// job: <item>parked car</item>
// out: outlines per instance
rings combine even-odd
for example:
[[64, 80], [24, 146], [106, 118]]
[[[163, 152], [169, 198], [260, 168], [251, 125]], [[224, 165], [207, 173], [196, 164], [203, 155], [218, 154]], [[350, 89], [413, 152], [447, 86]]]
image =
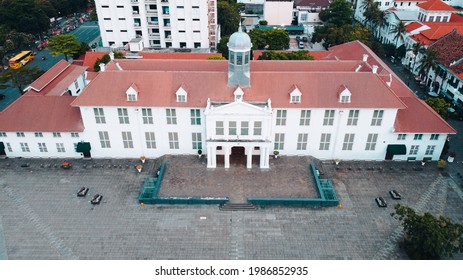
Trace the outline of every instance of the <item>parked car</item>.
[[304, 42], [308, 42], [308, 38], [306, 37], [302, 37], [302, 41]]
[[301, 40], [300, 36], [296, 36], [296, 40], [299, 42]]
[[303, 41], [299, 41], [299, 45], [298, 43], [299, 49], [304, 49], [305, 45]]

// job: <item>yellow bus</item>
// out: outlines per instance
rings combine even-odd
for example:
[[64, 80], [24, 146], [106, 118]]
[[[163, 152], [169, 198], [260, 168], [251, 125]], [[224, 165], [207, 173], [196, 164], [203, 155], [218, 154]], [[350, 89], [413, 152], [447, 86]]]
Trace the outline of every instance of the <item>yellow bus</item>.
[[22, 52], [18, 54], [9, 60], [9, 64], [10, 68], [14, 69], [18, 69], [22, 67], [22, 66], [26, 64], [30, 61], [34, 59], [34, 57], [32, 51], [22, 51]]

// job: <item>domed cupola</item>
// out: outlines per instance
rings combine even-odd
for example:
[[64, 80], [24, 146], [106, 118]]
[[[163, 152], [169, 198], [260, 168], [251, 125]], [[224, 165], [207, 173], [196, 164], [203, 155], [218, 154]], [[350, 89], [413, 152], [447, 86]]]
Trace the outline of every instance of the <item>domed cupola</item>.
[[240, 23], [239, 30], [231, 35], [229, 41], [227, 45], [229, 49], [228, 72], [228, 86], [232, 87], [237, 86], [246, 87], [250, 87], [250, 53], [252, 46], [251, 40], [248, 34], [243, 31]]

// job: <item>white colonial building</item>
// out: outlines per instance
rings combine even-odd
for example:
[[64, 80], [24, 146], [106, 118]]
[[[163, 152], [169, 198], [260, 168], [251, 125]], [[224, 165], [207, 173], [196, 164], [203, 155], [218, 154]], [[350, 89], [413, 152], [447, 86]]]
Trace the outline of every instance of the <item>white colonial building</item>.
[[128, 48], [129, 42], [137, 38], [142, 38], [143, 46], [147, 48], [215, 48], [220, 39], [220, 31], [217, 22], [217, 5], [216, 0], [96, 0], [95, 3], [103, 46], [117, 48], [124, 47]]
[[168, 154], [198, 154], [199, 150], [207, 156], [207, 168], [214, 168], [218, 166], [229, 167], [231, 154], [247, 155], [244, 165], [251, 169], [256, 161], [260, 168], [269, 168], [269, 158], [276, 150], [281, 155], [308, 155], [323, 159], [366, 160], [438, 160], [448, 135], [457, 132], [422, 101], [418, 99], [372, 51], [357, 41], [333, 47], [325, 59], [317, 61], [250, 61], [251, 40], [247, 34], [240, 31], [231, 36], [228, 44], [230, 61], [198, 60], [173, 60], [125, 59], [113, 60], [97, 74], [83, 90], [69, 95], [65, 87], [51, 95], [46, 92], [57, 84], [71, 84], [82, 78], [82, 68], [62, 62], [48, 71], [41, 79], [48, 80], [41, 93], [32, 89], [0, 114], [0, 151], [3, 156], [18, 157], [64, 157], [137, 158], [142, 155], [152, 158]]

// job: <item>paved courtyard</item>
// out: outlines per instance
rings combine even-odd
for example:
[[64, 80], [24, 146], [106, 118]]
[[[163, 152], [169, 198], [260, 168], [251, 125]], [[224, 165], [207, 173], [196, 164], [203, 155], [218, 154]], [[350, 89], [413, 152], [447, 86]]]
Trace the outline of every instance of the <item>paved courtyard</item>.
[[[463, 222], [463, 201], [462, 180], [456, 175], [458, 168], [450, 168], [442, 176], [434, 162], [417, 171], [421, 163], [379, 162], [342, 162], [338, 167], [331, 161], [316, 163], [326, 178], [332, 178], [343, 208], [268, 207], [250, 212], [221, 212], [217, 206], [150, 205], [140, 206], [136, 200], [142, 181], [154, 167], [155, 160], [148, 160], [142, 173], [138, 175], [134, 167], [138, 160], [73, 160], [73, 169], [65, 170], [59, 168], [60, 160], [52, 159], [0, 159], [0, 258], [7, 259], [322, 259], [404, 259], [395, 244], [401, 233], [396, 221], [389, 216], [395, 203], [386, 193], [394, 188], [404, 195], [401, 203], [409, 205], [420, 211], [429, 211], [449, 216], [456, 221]], [[233, 164], [229, 170], [206, 170], [203, 162], [195, 156], [168, 157], [166, 181], [172, 184], [177, 180], [179, 188], [188, 189], [186, 185], [209, 185], [207, 177], [227, 188], [237, 189], [243, 194], [254, 186], [260, 187], [270, 184], [270, 193], [279, 185], [297, 196], [301, 185], [310, 193], [307, 164], [314, 159], [307, 157], [282, 157], [276, 160], [272, 159], [270, 171], [248, 170]], [[88, 200], [97, 192], [104, 196], [101, 205], [92, 206]], [[390, 205], [386, 208], [378, 208], [373, 199], [378, 196], [383, 196]], [[77, 197], [76, 192], [82, 185], [91, 188], [86, 198]], [[171, 177], [177, 166], [185, 166]], [[29, 162], [29, 168], [20, 166]], [[173, 192], [181, 191], [172, 187]]]

